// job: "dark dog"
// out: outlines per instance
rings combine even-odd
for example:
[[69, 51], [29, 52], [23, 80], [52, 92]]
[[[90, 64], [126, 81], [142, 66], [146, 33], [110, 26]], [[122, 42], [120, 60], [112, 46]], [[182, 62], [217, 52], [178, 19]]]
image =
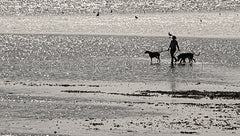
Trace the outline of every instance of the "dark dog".
[[188, 58], [189, 62], [189, 63], [193, 61], [196, 62], [194, 58], [193, 58], [195, 54], [195, 56], [199, 56], [201, 54], [199, 53], [200, 54], [190, 53], [183, 53], [177, 56], [178, 59], [177, 60], [178, 62], [179, 60], [181, 64], [183, 60], [184, 64], [186, 62], [185, 59]]
[[159, 63], [160, 61], [160, 53], [158, 52], [154, 52], [146, 51], [145, 54], [149, 54], [149, 56], [151, 59], [151, 64], [152, 62], [152, 58], [154, 58], [154, 57], [158, 59]]

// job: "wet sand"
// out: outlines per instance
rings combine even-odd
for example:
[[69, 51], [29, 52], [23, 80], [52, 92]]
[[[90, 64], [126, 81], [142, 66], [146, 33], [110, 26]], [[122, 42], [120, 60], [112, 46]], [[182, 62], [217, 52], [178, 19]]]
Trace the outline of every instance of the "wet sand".
[[[182, 95], [190, 97], [176, 97], [177, 94], [171, 91], [166, 82], [154, 83], [140, 83], [118, 82], [90, 81], [52, 82], [38, 81], [39, 82], [24, 81], [26, 82], [1, 81], [1, 117], [0, 130], [2, 135], [56, 135], [121, 135], [164, 135], [168, 136], [173, 135], [184, 135], [188, 134], [197, 135], [238, 135], [240, 124], [239, 116], [240, 112], [239, 98], [234, 99], [238, 94], [239, 87], [233, 87], [228, 90], [236, 90], [226, 96], [208, 97], [213, 91], [202, 91], [199, 88], [206, 89], [206, 84], [199, 84], [201, 85], [192, 84], [192, 89], [199, 89], [198, 91], [181, 90], [177, 92]], [[222, 86], [218, 86], [214, 89], [219, 90]], [[166, 88], [166, 90], [160, 90], [160, 88]]]
[[[0, 104], [0, 135], [27, 135], [114, 135], [118, 136], [125, 135], [164, 135], [168, 136], [203, 135], [221, 136], [230, 135], [239, 135], [240, 120], [239, 115], [240, 110], [239, 99], [239, 64], [240, 60], [239, 51], [239, 23], [238, 13], [219, 13], [167, 14], [158, 15], [154, 14], [140, 16], [138, 20], [134, 19], [131, 14], [116, 17], [108, 15], [97, 18], [90, 16], [44, 16], [2, 17], [0, 21], [1, 39], [1, 59]], [[170, 67], [168, 53], [161, 55], [161, 63], [150, 65], [149, 57], [144, 54], [145, 50], [157, 51], [168, 46], [170, 39], [165, 35], [170, 31], [177, 35], [183, 53], [192, 50], [203, 53], [198, 57], [194, 58], [198, 61], [192, 65], [175, 65], [175, 69]], [[111, 62], [116, 62], [116, 67], [110, 67]], [[94, 64], [99, 64], [97, 70]], [[120, 67], [125, 61], [126, 65]], [[203, 18], [202, 23], [198, 20]]]

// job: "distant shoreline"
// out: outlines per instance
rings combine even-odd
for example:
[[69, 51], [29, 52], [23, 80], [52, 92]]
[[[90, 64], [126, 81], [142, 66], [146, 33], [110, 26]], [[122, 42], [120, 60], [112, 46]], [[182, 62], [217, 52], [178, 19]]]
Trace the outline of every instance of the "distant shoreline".
[[4, 16], [0, 17], [0, 34], [46, 34], [69, 35], [103, 35], [110, 36], [108, 35], [125, 36], [160, 37], [168, 37], [167, 33], [170, 32], [178, 37], [195, 38], [205, 38], [238, 39], [240, 38], [239, 32], [240, 26], [238, 22], [240, 21], [239, 17], [240, 13], [236, 12], [221, 12], [221, 14], [218, 12], [198, 13], [192, 12], [194, 13], [179, 13], [149, 14], [137, 14], [138, 19], [133, 18], [136, 14], [123, 14], [101, 15], [97, 17], [93, 15], [59, 15], [47, 16], [43, 15], [37, 16]]
[[[217, 13], [239, 13], [240, 15], [240, 9], [238, 10], [216, 10], [208, 11], [204, 10], [196, 11], [177, 11], [161, 12], [146, 12], [148, 13], [139, 12], [131, 13], [133, 12], [119, 13], [101, 13], [99, 14], [103, 16], [118, 15], [139, 15], [156, 14], [200, 14]], [[48, 13], [50, 14], [19, 14], [5, 15], [1, 15], [0, 13], [0, 17], [24, 17], [30, 16], [34, 17], [41, 16], [63, 16], [61, 17], [68, 16], [95, 16], [96, 14], [97, 13], [92, 13], [80, 14], [76, 13], [72, 14], [54, 14]]]
[[[118, 37], [118, 36], [122, 37], [126, 36], [131, 37], [145, 37], [148, 38], [146, 37], [158, 38], [156, 37], [161, 38], [169, 38], [168, 36], [160, 35], [159, 36], [155, 35], [134, 35], [118, 34], [102, 34], [98, 33], [100, 34], [82, 33], [0, 33], [0, 35], [55, 35], [76, 36], [108, 36], [106, 37], [111, 36]], [[214, 36], [216, 37], [212, 36], [198, 36], [194, 37], [188, 36], [178, 36], [178, 38], [188, 38], [205, 39], [236, 39], [236, 40], [240, 39], [240, 37], [226, 37]]]
[[[137, 15], [154, 15], [165, 14], [169, 15], [180, 14], [218, 14], [231, 13], [235, 13], [240, 15], [240, 9], [238, 10], [221, 10], [205, 11], [206, 10], [198, 11], [182, 11], [164, 12], [156, 12], [144, 13], [140, 12], [132, 13], [131, 12], [127, 13], [103, 13], [99, 15], [101, 16], [113, 16], [117, 15], [120, 16]], [[94, 17], [97, 15], [94, 13], [89, 13], [85, 14], [37, 14], [33, 15], [29, 14], [29, 15], [20, 14], [6, 15], [1, 15], [0, 13], [0, 18], [3, 17], [3, 18], [6, 17], [42, 17], [46, 16], [59, 17], [69, 17], [74, 16], [78, 17], [85, 16], [90, 16]]]

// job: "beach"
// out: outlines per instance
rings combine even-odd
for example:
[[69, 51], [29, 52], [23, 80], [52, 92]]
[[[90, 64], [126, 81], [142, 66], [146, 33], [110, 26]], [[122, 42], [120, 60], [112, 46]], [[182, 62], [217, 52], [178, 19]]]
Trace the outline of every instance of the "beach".
[[[213, 12], [209, 13], [181, 13], [151, 14], [138, 14], [138, 19], [134, 19], [134, 14], [116, 15], [103, 15], [98, 17], [89, 15], [51, 16], [3, 16], [0, 20], [1, 71], [0, 94], [0, 134], [5, 136], [40, 135], [69, 135], [73, 136], [84, 135], [88, 136], [101, 135], [136, 135], [145, 136], [164, 135], [168, 136], [203, 135], [219, 136], [232, 135], [239, 135], [240, 119], [239, 101], [240, 79], [240, 56], [239, 21], [238, 12]], [[181, 65], [177, 64], [171, 67], [169, 52], [162, 52], [160, 64], [154, 59], [151, 65], [149, 55], [143, 53], [147, 50], [154, 51], [166, 50], [171, 40], [168, 36], [168, 31], [176, 35], [182, 53], [194, 51], [201, 54], [194, 57], [197, 63]]]
[[[229, 98], [222, 96], [216, 97], [202, 96], [198, 95], [197, 91], [189, 90], [192, 93], [176, 90], [190, 95], [161, 94], [161, 90], [173, 92], [167, 88], [173, 84], [168, 82], [146, 83], [142, 83], [103, 81], [87, 81], [39, 82], [34, 82], [5, 82], [1, 84], [1, 135], [100, 135], [164, 135], [168, 136], [173, 135], [184, 135], [188, 134], [195, 135], [238, 135], [239, 131], [239, 97], [233, 97], [238, 93], [233, 93]], [[224, 86], [204, 84], [198, 85], [192, 83], [188, 83], [188, 88], [198, 88], [199, 90], [209, 88], [205, 91], [199, 91], [205, 94], [213, 89], [220, 91]], [[239, 90], [239, 87], [228, 86], [226, 93], [230, 93], [230, 90]]]

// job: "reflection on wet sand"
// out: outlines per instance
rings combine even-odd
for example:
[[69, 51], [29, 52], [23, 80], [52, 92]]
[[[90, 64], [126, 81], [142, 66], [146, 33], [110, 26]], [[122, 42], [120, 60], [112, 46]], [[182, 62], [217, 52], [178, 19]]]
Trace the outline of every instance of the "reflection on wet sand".
[[176, 75], [175, 71], [176, 67], [175, 66], [171, 64], [171, 67], [170, 67], [168, 72], [170, 76], [169, 80], [170, 78], [170, 87], [172, 91], [176, 91], [176, 78], [175, 80]]

